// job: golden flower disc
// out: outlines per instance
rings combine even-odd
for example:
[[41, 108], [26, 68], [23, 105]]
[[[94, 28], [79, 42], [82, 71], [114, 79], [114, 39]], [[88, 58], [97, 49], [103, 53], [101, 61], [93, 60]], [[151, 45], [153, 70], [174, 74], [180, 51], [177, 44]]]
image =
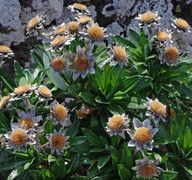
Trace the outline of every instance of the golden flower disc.
[[166, 32], [162, 31], [161, 31], [157, 33], [157, 38], [160, 40], [164, 40], [168, 39], [168, 34]]
[[73, 21], [69, 23], [68, 26], [69, 31], [74, 32], [78, 30], [78, 23]]
[[3, 96], [0, 102], [0, 109], [2, 109], [5, 105], [7, 102], [9, 98], [10, 97], [4, 96]]
[[140, 176], [143, 178], [152, 178], [156, 173], [157, 172], [155, 167], [152, 165], [142, 165], [144, 166], [140, 167], [138, 171]]
[[80, 71], [86, 70], [88, 66], [88, 60], [83, 56], [79, 56], [75, 58], [74, 65], [75, 68]]
[[55, 31], [56, 33], [57, 34], [61, 34], [65, 32], [66, 30], [66, 25], [61, 26], [57, 27]]
[[113, 130], [119, 130], [123, 125], [123, 121], [124, 121], [122, 117], [120, 115], [116, 115], [112, 117], [109, 122], [109, 127]]
[[64, 146], [65, 142], [65, 140], [63, 136], [59, 134], [57, 134], [53, 136], [51, 140], [53, 146], [57, 148], [62, 148]]
[[87, 114], [79, 111], [80, 110], [75, 110], [77, 116], [81, 118], [86, 118], [87, 116]]
[[179, 18], [177, 19], [176, 20], [176, 24], [181, 27], [187, 29], [189, 26], [188, 22], [186, 20]]
[[73, 5], [74, 7], [82, 10], [86, 10], [88, 8], [86, 6], [80, 3], [74, 3]]
[[59, 71], [63, 69], [65, 67], [65, 63], [63, 59], [59, 57], [57, 57], [53, 59], [51, 63], [51, 65], [55, 71]]
[[138, 142], [143, 143], [147, 142], [150, 138], [151, 136], [150, 130], [149, 129], [145, 127], [140, 127], [142, 128], [137, 129], [135, 133], [135, 137]]
[[47, 97], [51, 97], [52, 95], [51, 91], [45, 86], [43, 86], [39, 88], [39, 93], [44, 96]]
[[81, 16], [81, 18], [77, 21], [82, 24], [88, 22], [91, 18], [88, 16]]
[[26, 130], [30, 129], [31, 127], [32, 129], [33, 121], [29, 118], [26, 118], [22, 119], [20, 122], [19, 120], [18, 126], [19, 124], [22, 129], [23, 127], [26, 123]]
[[96, 39], [99, 39], [103, 37], [103, 31], [101, 27], [97, 26], [93, 26], [92, 27], [91, 26], [89, 30], [89, 34], [92, 38]]
[[148, 11], [144, 13], [141, 15], [141, 20], [145, 22], [147, 22], [151, 21], [155, 19], [155, 14], [150, 11]]
[[166, 49], [165, 54], [167, 58], [169, 61], [173, 61], [173, 62], [178, 59], [179, 55], [179, 52], [177, 48], [173, 47], [169, 47], [168, 49], [167, 47], [167, 51]]
[[115, 47], [114, 52], [115, 56], [121, 61], [125, 61], [127, 57], [127, 55], [125, 51], [122, 47]]
[[93, 19], [91, 17], [90, 19], [90, 24], [93, 25], [95, 23]]
[[54, 112], [55, 110], [55, 116], [60, 120], [64, 120], [66, 117], [68, 113], [67, 112], [66, 108], [65, 107], [61, 105], [58, 105], [56, 106]]
[[152, 103], [151, 101], [151, 106], [152, 112], [153, 110], [156, 114], [161, 116], [162, 115], [166, 113], [166, 108], [165, 107], [161, 102], [157, 101], [153, 101]]
[[25, 92], [29, 90], [30, 86], [27, 84], [25, 85], [20, 86], [16, 88], [15, 87], [14, 93], [16, 94], [20, 94]]
[[28, 24], [28, 28], [31, 29], [35, 27], [39, 22], [39, 18], [37, 17], [35, 17], [31, 19]]
[[27, 136], [24, 130], [20, 129], [18, 129], [14, 130], [11, 134], [10, 139], [13, 144], [17, 146], [24, 144], [27, 138]]
[[51, 43], [52, 46], [56, 46], [62, 43], [66, 38], [65, 36], [59, 36], [55, 38]]
[[2, 45], [0, 45], [0, 52], [10, 52], [11, 50], [8, 46]]

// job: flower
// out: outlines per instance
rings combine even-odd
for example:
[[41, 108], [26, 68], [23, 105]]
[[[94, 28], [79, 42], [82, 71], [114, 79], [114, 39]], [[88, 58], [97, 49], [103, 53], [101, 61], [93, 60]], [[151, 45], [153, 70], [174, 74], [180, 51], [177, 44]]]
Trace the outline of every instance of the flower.
[[141, 14], [139, 14], [139, 16], [134, 19], [141, 21], [140, 22], [138, 25], [141, 26], [146, 26], [150, 27], [153, 26], [153, 27], [157, 25], [161, 19], [161, 18], [162, 17], [158, 16], [158, 12], [154, 12], [149, 11], [145, 12]]
[[173, 19], [174, 24], [173, 22], [172, 27], [173, 25], [174, 29], [176, 29], [178, 33], [183, 32], [189, 32], [190, 34], [191, 30], [190, 32], [190, 27], [187, 21], [181, 18], [175, 18], [177, 19]]
[[112, 117], [109, 117], [108, 120], [106, 128], [107, 132], [111, 133], [110, 134], [110, 136], [118, 135], [125, 139], [125, 131], [127, 130], [128, 126], [128, 124], [130, 120], [125, 114], [119, 115], [121, 114], [117, 114]]
[[26, 125], [21, 128], [20, 126], [15, 126], [17, 125], [13, 124], [11, 126], [12, 131], [10, 131], [4, 135], [9, 141], [7, 144], [7, 148], [9, 149], [13, 148], [15, 152], [16, 151], [20, 151], [21, 150], [25, 152], [27, 151], [27, 145], [34, 145], [36, 143], [35, 139], [35, 135], [33, 131], [31, 130], [26, 130]]
[[162, 169], [156, 166], [159, 164], [159, 160], [157, 159], [153, 160], [149, 160], [145, 155], [144, 158], [141, 160], [137, 160], [135, 161], [137, 166], [132, 168], [134, 170], [136, 170], [136, 178], [140, 178], [149, 179], [155, 177], [153, 176], [157, 176], [161, 173]]
[[171, 65], [172, 64], [177, 65], [177, 62], [180, 60], [179, 55], [179, 50], [174, 46], [169, 46], [164, 49], [166, 50], [161, 50], [161, 56], [159, 57], [160, 61], [161, 64], [166, 62], [167, 65]]
[[61, 154], [59, 153], [64, 153], [64, 149], [62, 148], [67, 147], [69, 147], [67, 140], [69, 137], [70, 136], [65, 136], [65, 134], [66, 130], [62, 131], [58, 131], [58, 133], [55, 129], [53, 134], [51, 133], [46, 135], [46, 137], [49, 141], [47, 145], [46, 146], [47, 148], [51, 148], [51, 153], [52, 155], [55, 151], [59, 156]]
[[38, 127], [38, 123], [41, 119], [42, 121], [42, 117], [41, 115], [37, 116], [35, 116], [35, 108], [33, 107], [30, 111], [29, 113], [24, 113], [20, 111], [17, 111], [19, 117], [18, 122], [18, 127], [19, 125], [22, 129], [25, 125], [25, 130], [31, 129], [35, 130], [39, 129]]
[[75, 34], [78, 33], [79, 27], [79, 26], [78, 22], [72, 21], [68, 23], [67, 26], [68, 30], [71, 34]]
[[162, 119], [165, 123], [166, 119], [166, 105], [162, 104], [158, 99], [153, 100], [149, 98], [147, 98], [148, 102], [143, 104], [147, 107], [146, 116], [149, 116], [151, 120], [152, 119], [153, 119], [156, 126], [157, 126], [160, 119]]
[[79, 25], [82, 26], [89, 24], [92, 25], [94, 24], [94, 22], [92, 18], [88, 16], [79, 14], [77, 17], [75, 17]]
[[67, 67], [67, 61], [64, 57], [64, 55], [60, 56], [54, 56], [51, 60], [50, 66], [52, 67], [55, 72], [60, 72], [66, 69], [67, 69], [68, 65]]
[[0, 110], [2, 110], [8, 103], [10, 98], [7, 96], [3, 96], [0, 102]]
[[4, 45], [0, 45], [0, 58], [10, 58], [14, 56], [14, 54], [12, 50], [11, 51], [10, 47]]
[[71, 126], [70, 115], [68, 112], [68, 110], [65, 106], [65, 103], [64, 102], [60, 104], [55, 100], [51, 103], [50, 107], [50, 111], [51, 113], [50, 117], [54, 125], [57, 125], [59, 122], [63, 128], [66, 127], [68, 127], [70, 124]]
[[71, 9], [71, 11], [77, 14], [82, 13], [88, 15], [90, 14], [90, 11], [86, 8], [88, 7], [80, 3], [74, 3], [74, 4], [67, 7], [70, 9]]
[[97, 58], [92, 56], [92, 52], [91, 45], [88, 45], [85, 50], [84, 50], [79, 47], [77, 47], [76, 52], [77, 50], [77, 55], [73, 54], [68, 54], [67, 56], [69, 60], [70, 60], [73, 65], [71, 66], [70, 67], [73, 73], [73, 79], [76, 80], [81, 74], [81, 77], [84, 79], [87, 75], [89, 71], [92, 74], [96, 73], [95, 72], [95, 70], [93, 66], [95, 61], [97, 60]]
[[30, 97], [32, 95], [33, 91], [34, 90], [38, 87], [37, 86], [36, 84], [30, 85], [32, 84], [25, 84], [20, 86], [19, 86], [15, 88], [13, 93], [11, 93], [12, 97], [11, 97], [10, 101], [14, 101], [19, 99], [23, 97], [26, 98]]
[[155, 33], [156, 37], [156, 42], [161, 44], [161, 45], [165, 44], [166, 41], [170, 41], [168, 42], [172, 43], [172, 39], [170, 38], [172, 38], [172, 34], [171, 30], [169, 30], [165, 28], [166, 29], [157, 29], [159, 30]]
[[38, 89], [39, 90], [35, 90], [35, 94], [39, 97], [39, 101], [42, 102], [42, 101], [52, 99], [52, 93], [46, 86], [42, 85], [40, 85]]
[[44, 28], [43, 25], [44, 21], [45, 23], [44, 17], [45, 19], [45, 16], [37, 14], [37, 16], [32, 18], [28, 23], [26, 30], [27, 31], [26, 34], [29, 35], [35, 36], [40, 35], [40, 32], [42, 32]]
[[153, 148], [153, 147], [152, 143], [154, 142], [153, 137], [158, 131], [160, 129], [156, 128], [153, 129], [151, 125], [150, 124], [150, 120], [146, 119], [143, 123], [141, 122], [136, 118], [134, 118], [133, 121], [134, 128], [135, 130], [133, 131], [129, 129], [127, 131], [131, 138], [131, 139], [127, 145], [131, 147], [136, 146], [137, 151], [138, 150], [141, 150], [142, 146], [145, 148], [145, 146], [148, 150], [152, 150]]

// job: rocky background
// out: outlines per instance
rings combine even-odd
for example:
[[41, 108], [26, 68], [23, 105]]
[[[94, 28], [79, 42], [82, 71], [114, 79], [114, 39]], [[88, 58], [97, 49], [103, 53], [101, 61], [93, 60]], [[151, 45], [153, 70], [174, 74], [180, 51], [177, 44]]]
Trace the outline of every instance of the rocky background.
[[[154, 11], [158, 11], [158, 14], [164, 18], [161, 20], [162, 27], [171, 28], [172, 19], [176, 17], [180, 17], [188, 21], [188, 22], [192, 27], [192, 1], [190, 0], [146, 0], [75, 0], [77, 1], [69, 0], [0, 0], [0, 12], [1, 16], [0, 21], [0, 44], [6, 45], [11, 47], [15, 54], [15, 58], [23, 67], [27, 67], [32, 60], [33, 60], [29, 51], [34, 48], [34, 45], [47, 40], [42, 37], [25, 37], [25, 29], [29, 20], [39, 14], [46, 14], [45, 31], [51, 31], [53, 25], [58, 25], [66, 21], [73, 18], [71, 12], [67, 8], [67, 6], [72, 4], [75, 2], [79, 2], [85, 4], [91, 12], [94, 19], [101, 27], [106, 27], [108, 33], [112, 32], [126, 37], [126, 30], [128, 26], [138, 29], [137, 24], [138, 22], [133, 19], [139, 14], [149, 10]], [[192, 33], [178, 43], [181, 49], [188, 50], [192, 53]], [[11, 60], [6, 62], [5, 69], [13, 76], [13, 60]]]

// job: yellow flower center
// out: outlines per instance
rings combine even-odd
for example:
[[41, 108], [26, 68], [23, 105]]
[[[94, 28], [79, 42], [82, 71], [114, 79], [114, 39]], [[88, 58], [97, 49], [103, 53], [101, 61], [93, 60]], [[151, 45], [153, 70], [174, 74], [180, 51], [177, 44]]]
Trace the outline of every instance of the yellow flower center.
[[88, 22], [91, 18], [88, 16], [81, 16], [81, 18], [77, 21], [82, 24]]
[[46, 97], [51, 97], [52, 95], [51, 91], [45, 86], [43, 86], [39, 88], [39, 90], [40, 94]]
[[19, 120], [18, 126], [19, 124], [22, 129], [25, 124], [26, 126], [26, 130], [30, 129], [31, 127], [32, 129], [33, 121], [29, 118], [26, 118], [22, 119], [20, 122]]
[[3, 96], [0, 102], [0, 109], [2, 109], [5, 105], [7, 102], [9, 98], [8, 96]]
[[51, 43], [52, 46], [56, 46], [62, 43], [62, 41], [63, 43], [66, 38], [65, 36], [59, 36], [55, 38]]
[[169, 61], [173, 61], [173, 62], [178, 59], [179, 55], [179, 52], [177, 48], [173, 47], [169, 47], [169, 49], [168, 47], [165, 53], [166, 56]]
[[51, 142], [52, 140], [52, 145], [57, 148], [62, 148], [64, 146], [65, 142], [65, 140], [63, 136], [58, 134], [57, 134], [53, 136]]
[[74, 7], [79, 9], [82, 10], [86, 10], [88, 8], [86, 6], [80, 3], [74, 3], [73, 5]]
[[51, 63], [51, 65], [55, 71], [59, 71], [63, 69], [65, 67], [65, 63], [63, 59], [59, 57], [57, 57], [53, 59]]
[[39, 22], [39, 18], [37, 17], [35, 17], [31, 19], [28, 24], [28, 28], [31, 29], [35, 27]]
[[109, 122], [109, 127], [113, 130], [119, 130], [123, 125], [123, 119], [120, 115], [116, 115], [112, 117]]
[[13, 144], [17, 146], [24, 144], [27, 138], [27, 136], [24, 130], [20, 129], [18, 129], [14, 130], [11, 134], [10, 139]]
[[30, 86], [27, 84], [25, 85], [20, 86], [16, 88], [15, 87], [14, 93], [16, 94], [20, 94], [25, 92], [29, 90]]
[[157, 172], [155, 167], [152, 165], [142, 165], [144, 166], [140, 167], [138, 171], [140, 176], [143, 178], [152, 178], [156, 173]]
[[86, 69], [87, 69], [88, 65], [88, 60], [83, 56], [79, 56], [77, 57], [76, 57], [74, 62], [74, 66], [77, 70], [82, 71]]
[[143, 143], [147, 142], [150, 138], [151, 136], [150, 130], [148, 128], [142, 127], [138, 129], [137, 129], [135, 133], [135, 137], [138, 142]]
[[153, 111], [158, 115], [162, 115], [166, 113], [166, 108], [165, 107], [161, 102], [157, 101], [153, 101], [152, 103], [151, 101], [151, 107], [152, 111]]
[[145, 22], [147, 22], [151, 21], [155, 19], [155, 14], [150, 11], [148, 11], [144, 13], [141, 15], [141, 20]]
[[82, 112], [78, 110], [75, 110], [77, 116], [81, 118], [86, 118], [87, 116], [87, 114]]
[[114, 52], [115, 56], [121, 61], [125, 61], [127, 57], [127, 55], [124, 49], [120, 47], [115, 47]]
[[168, 39], [168, 34], [166, 32], [162, 31], [161, 31], [157, 33], [157, 38], [160, 40], [164, 40]]
[[60, 120], [64, 120], [66, 117], [68, 113], [67, 112], [66, 108], [65, 107], [61, 105], [57, 105], [55, 109], [55, 116]]
[[56, 34], [61, 34], [66, 31], [66, 25], [62, 25], [64, 26], [60, 26], [56, 28], [56, 31], [55, 29]]
[[95, 39], [99, 39], [103, 37], [103, 30], [98, 26], [94, 26], [90, 27], [89, 31], [89, 35], [93, 38]]
[[181, 27], [187, 29], [189, 26], [188, 22], [183, 19], [179, 18], [177, 19], [176, 20], [176, 24]]
[[73, 21], [69, 23], [68, 26], [69, 31], [74, 32], [78, 30], [78, 23]]
[[11, 50], [8, 46], [0, 45], [0, 52], [10, 52]]

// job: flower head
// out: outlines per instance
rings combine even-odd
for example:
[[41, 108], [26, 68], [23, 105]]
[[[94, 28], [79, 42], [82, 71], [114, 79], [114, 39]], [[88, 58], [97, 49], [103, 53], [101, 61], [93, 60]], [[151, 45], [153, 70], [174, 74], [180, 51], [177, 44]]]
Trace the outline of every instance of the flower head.
[[90, 13], [90, 11], [88, 10], [86, 5], [79, 3], [74, 3], [74, 4], [67, 7], [70, 9], [72, 9], [70, 10], [76, 14], [82, 13], [86, 15], [89, 15]]
[[14, 54], [12, 50], [11, 51], [10, 47], [4, 45], [0, 45], [0, 59], [6, 58], [10, 58], [14, 56]]
[[50, 66], [52, 67], [55, 72], [60, 72], [66, 69], [67, 69], [68, 65], [67, 66], [67, 61], [64, 55], [60, 56], [54, 56], [51, 60]]
[[172, 27], [173, 25], [174, 29], [176, 29], [178, 33], [183, 32], [189, 32], [190, 34], [191, 30], [190, 32], [190, 27], [187, 21], [181, 18], [175, 18], [177, 19], [173, 19], [174, 24], [173, 22]]
[[156, 126], [157, 126], [160, 119], [162, 119], [165, 123], [166, 119], [166, 105], [165, 105], [162, 103], [157, 99], [153, 100], [149, 98], [147, 98], [148, 102], [144, 104], [147, 108], [146, 116], [149, 116], [151, 120], [152, 119], [153, 119]]
[[41, 102], [45, 100], [48, 100], [52, 98], [52, 94], [51, 90], [49, 90], [46, 86], [42, 85], [40, 85], [38, 89], [39, 90], [35, 90], [35, 94], [36, 94], [38, 98], [39, 96], [39, 101]]
[[59, 156], [60, 153], [64, 153], [64, 149], [62, 148], [67, 147], [69, 147], [67, 140], [69, 137], [70, 136], [65, 136], [65, 134], [66, 130], [62, 131], [58, 131], [58, 133], [55, 129], [53, 134], [51, 133], [52, 134], [47, 134], [46, 137], [49, 141], [47, 145], [46, 146], [46, 147], [51, 149], [51, 153], [52, 155], [55, 151]]
[[109, 131], [110, 135], [110, 136], [117, 135], [122, 136], [120, 137], [125, 138], [125, 131], [127, 130], [128, 126], [128, 124], [130, 120], [125, 114], [120, 115], [118, 114], [114, 115], [113, 117], [109, 117], [108, 120], [106, 128], [108, 133]]
[[89, 16], [79, 14], [76, 18], [78, 23], [80, 26], [87, 25], [88, 24], [93, 25], [94, 23], [93, 19]]
[[134, 118], [133, 120], [134, 130], [135, 131], [133, 131], [129, 129], [127, 131], [129, 134], [132, 140], [129, 141], [128, 146], [132, 146], [130, 147], [136, 146], [137, 151], [138, 150], [141, 150], [142, 146], [145, 148], [145, 146], [148, 150], [152, 150], [153, 146], [152, 144], [154, 140], [153, 141], [153, 136], [158, 132], [158, 128], [154, 128], [154, 130], [150, 124], [150, 122], [147, 118], [143, 123], [138, 120], [139, 119]]
[[154, 177], [159, 175], [160, 174], [162, 169], [156, 166], [159, 164], [159, 160], [157, 159], [153, 160], [149, 160], [145, 155], [144, 158], [141, 160], [136, 160], [136, 167], [131, 168], [134, 170], [136, 170], [136, 178], [139, 178], [150, 179]]
[[72, 21], [67, 24], [68, 31], [72, 34], [76, 34], [77, 33], [79, 29], [79, 25], [78, 22]]
[[0, 102], [0, 109], [1, 111], [4, 107], [5, 109], [5, 107], [8, 103], [10, 98], [7, 96], [3, 96]]

